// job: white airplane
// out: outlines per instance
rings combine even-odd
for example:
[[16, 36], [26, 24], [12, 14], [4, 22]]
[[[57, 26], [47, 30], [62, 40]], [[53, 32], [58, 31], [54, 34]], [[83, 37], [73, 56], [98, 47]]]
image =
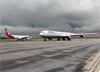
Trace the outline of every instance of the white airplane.
[[27, 40], [31, 39], [31, 35], [29, 36], [16, 35], [12, 35], [8, 32], [7, 28], [5, 28], [6, 36], [13, 39], [17, 39], [17, 41], [20, 40], [22, 40], [22, 42], [25, 38]]
[[84, 34], [77, 34], [73, 33], [74, 31], [74, 27], [71, 34], [71, 32], [63, 32], [57, 31], [45, 30], [40, 32], [42, 33], [38, 34], [42, 37], [43, 37], [44, 41], [46, 41], [46, 39], [52, 40], [53, 38], [57, 38], [58, 42], [61, 38], [62, 40], [66, 40], [66, 39], [70, 41], [73, 36], [79, 36], [80, 38], [84, 38]]

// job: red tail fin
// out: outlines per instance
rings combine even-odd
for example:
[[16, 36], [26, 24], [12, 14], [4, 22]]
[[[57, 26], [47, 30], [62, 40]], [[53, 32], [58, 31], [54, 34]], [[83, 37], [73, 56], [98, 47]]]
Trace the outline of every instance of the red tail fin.
[[5, 28], [6, 36], [9, 36], [10, 34], [7, 30], [7, 28]]

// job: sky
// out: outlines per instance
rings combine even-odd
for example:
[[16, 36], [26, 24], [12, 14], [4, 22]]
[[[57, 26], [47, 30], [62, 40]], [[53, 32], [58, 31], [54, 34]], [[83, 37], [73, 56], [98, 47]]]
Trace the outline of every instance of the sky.
[[5, 34], [4, 30], [5, 26], [11, 34], [27, 35], [30, 34], [36, 36], [43, 30], [53, 30], [60, 31], [71, 32], [71, 31], [74, 26], [76, 34], [77, 33], [89, 33], [100, 32], [100, 0], [1, 0], [0, 3], [1, 3], [0, 8], [0, 26], [1, 24], [0, 29], [1, 29], [0, 32], [1, 35]]

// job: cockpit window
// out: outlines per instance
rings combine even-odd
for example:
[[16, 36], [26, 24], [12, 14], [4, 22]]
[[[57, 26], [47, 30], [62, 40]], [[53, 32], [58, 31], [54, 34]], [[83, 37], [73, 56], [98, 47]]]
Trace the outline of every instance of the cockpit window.
[[42, 33], [44, 33], [43, 31]]

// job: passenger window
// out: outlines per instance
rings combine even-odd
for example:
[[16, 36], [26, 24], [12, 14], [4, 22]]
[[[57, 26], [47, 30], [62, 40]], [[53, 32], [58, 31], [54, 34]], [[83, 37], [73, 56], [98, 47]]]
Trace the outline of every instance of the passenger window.
[[49, 31], [49, 33], [53, 33], [55, 32]]

